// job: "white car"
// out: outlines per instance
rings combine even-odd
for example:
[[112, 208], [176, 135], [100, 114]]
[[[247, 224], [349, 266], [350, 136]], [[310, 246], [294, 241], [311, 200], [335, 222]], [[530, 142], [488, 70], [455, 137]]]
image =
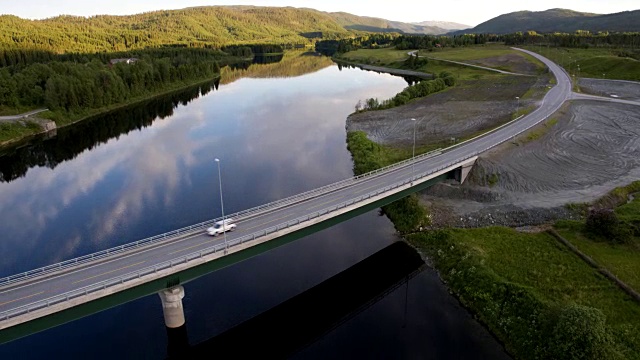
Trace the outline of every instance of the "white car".
[[212, 236], [216, 236], [223, 233], [227, 231], [232, 231], [236, 228], [236, 224], [232, 221], [234, 220], [230, 218], [228, 219], [223, 220], [225, 221], [219, 221], [214, 224], [214, 226], [210, 227], [207, 229], [207, 233]]

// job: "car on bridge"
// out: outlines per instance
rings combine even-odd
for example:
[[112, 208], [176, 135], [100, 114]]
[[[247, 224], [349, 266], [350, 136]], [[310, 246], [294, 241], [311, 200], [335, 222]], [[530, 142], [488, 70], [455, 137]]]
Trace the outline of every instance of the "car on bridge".
[[216, 236], [223, 233], [227, 231], [232, 231], [236, 228], [236, 224], [234, 223], [233, 219], [229, 218], [222, 221], [219, 221], [214, 224], [214, 226], [207, 228], [207, 233], [212, 236]]

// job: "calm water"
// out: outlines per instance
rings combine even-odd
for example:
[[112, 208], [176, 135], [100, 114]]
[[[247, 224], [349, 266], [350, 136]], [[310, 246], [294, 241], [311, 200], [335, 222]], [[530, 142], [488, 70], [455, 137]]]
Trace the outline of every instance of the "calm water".
[[[227, 71], [221, 81], [155, 100], [59, 131], [57, 136], [11, 151], [0, 158], [0, 277], [111, 247], [220, 216], [216, 158], [221, 159], [222, 181], [226, 214], [289, 196], [352, 176], [352, 160], [346, 148], [345, 120], [358, 101], [373, 97], [388, 99], [408, 84], [402, 78], [354, 69], [340, 69], [324, 57], [288, 55], [280, 62]], [[190, 343], [200, 343], [326, 280], [397, 240], [391, 223], [374, 211], [280, 248], [186, 284], [185, 308]], [[433, 272], [428, 269], [300, 352], [296, 358], [498, 358], [504, 356], [501, 348], [447, 293]], [[0, 346], [1, 359], [79, 358], [165, 358], [167, 339], [158, 295], [152, 295], [79, 320]]]

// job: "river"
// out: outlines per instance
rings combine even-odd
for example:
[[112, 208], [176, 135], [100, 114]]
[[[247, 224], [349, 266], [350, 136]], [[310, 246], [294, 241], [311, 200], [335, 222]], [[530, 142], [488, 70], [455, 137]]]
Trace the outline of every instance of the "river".
[[[280, 62], [225, 69], [220, 80], [59, 129], [56, 135], [3, 153], [0, 157], [0, 277], [108, 248], [220, 216], [217, 157], [220, 161], [224, 207], [227, 214], [286, 197], [350, 177], [353, 165], [346, 144], [345, 120], [359, 100], [376, 97], [382, 100], [391, 97], [408, 85], [404, 78], [351, 68], [339, 68], [327, 58], [290, 52]], [[373, 211], [233, 266], [184, 284], [188, 339], [191, 344], [202, 343], [310, 289], [399, 240], [389, 220]], [[507, 358], [500, 344], [451, 297], [433, 270], [427, 268], [334, 326], [289, 356], [300, 359], [319, 358], [486, 359]], [[0, 346], [0, 359], [80, 358], [105, 359], [119, 358], [154, 359], [167, 357], [167, 339], [159, 297], [151, 295]], [[389, 259], [388, 267], [402, 259]]]

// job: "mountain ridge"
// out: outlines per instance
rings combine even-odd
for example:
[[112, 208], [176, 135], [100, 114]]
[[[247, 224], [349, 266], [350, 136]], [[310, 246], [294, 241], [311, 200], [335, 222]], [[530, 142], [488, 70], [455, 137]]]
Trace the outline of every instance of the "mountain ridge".
[[559, 32], [567, 32], [572, 33], [578, 30], [585, 30], [593, 32], [605, 31], [622, 32], [640, 32], [640, 10], [635, 10], [609, 14], [599, 14], [580, 12], [572, 10], [556, 8], [543, 11], [521, 11], [503, 14], [482, 23], [473, 28], [449, 33], [453, 35], [468, 33], [487, 33], [502, 34], [529, 31], [534, 31], [542, 33]]

